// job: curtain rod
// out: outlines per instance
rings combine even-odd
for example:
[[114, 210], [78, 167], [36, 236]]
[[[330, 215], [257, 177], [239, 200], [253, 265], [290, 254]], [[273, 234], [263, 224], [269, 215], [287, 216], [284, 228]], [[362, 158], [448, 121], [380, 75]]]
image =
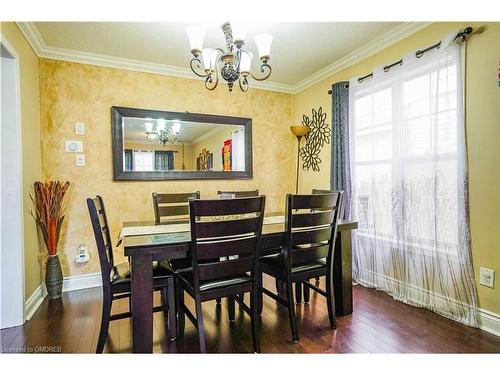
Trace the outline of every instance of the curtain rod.
[[[457, 33], [454, 39], [454, 41], [460, 38], [462, 38], [461, 42], [465, 41], [468, 36], [473, 32], [473, 29], [470, 25], [463, 30]], [[425, 53], [434, 49], [439, 49], [441, 45], [441, 41], [426, 48], [419, 50], [414, 54], [418, 58], [422, 57]], [[383, 67], [383, 72], [388, 72], [391, 68], [398, 65], [402, 65], [404, 59], [401, 59], [393, 63]], [[358, 78], [358, 82], [361, 83], [368, 78], [373, 77], [373, 72], [372, 72], [362, 77]], [[345, 84], [345, 88], [349, 88], [349, 83]], [[328, 94], [330, 95], [332, 94], [332, 90], [328, 90]]]

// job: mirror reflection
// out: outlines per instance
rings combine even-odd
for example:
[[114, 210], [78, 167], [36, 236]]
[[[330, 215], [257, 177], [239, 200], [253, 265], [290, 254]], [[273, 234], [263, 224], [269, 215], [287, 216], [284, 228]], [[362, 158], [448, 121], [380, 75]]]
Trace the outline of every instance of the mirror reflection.
[[123, 171], [132, 171], [151, 172], [180, 171], [245, 171], [245, 127], [241, 125], [231, 125], [211, 123], [193, 122], [182, 120], [158, 118], [123, 117]]

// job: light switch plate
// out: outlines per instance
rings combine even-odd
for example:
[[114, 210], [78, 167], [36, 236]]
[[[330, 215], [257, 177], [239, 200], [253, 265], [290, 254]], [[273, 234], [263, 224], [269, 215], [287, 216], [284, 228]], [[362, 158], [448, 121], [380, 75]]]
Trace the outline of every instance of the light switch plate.
[[485, 268], [484, 267], [480, 267], [480, 284], [491, 288], [494, 288], [494, 270]]
[[76, 159], [75, 157], [77, 167], [81, 167], [85, 166], [85, 154], [78, 153], [80, 154], [76, 154]]
[[79, 152], [79, 153], [83, 152], [83, 142], [81, 141], [65, 141], [65, 151], [68, 152]]
[[76, 122], [75, 125], [75, 134], [78, 135], [84, 135], [85, 133], [85, 124], [82, 122]]

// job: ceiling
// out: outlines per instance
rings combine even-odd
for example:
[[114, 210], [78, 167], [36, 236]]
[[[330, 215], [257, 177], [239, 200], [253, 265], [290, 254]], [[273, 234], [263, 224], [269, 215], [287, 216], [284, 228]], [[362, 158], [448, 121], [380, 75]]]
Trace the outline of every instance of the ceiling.
[[[424, 27], [421, 23], [381, 22], [325, 22], [323, 23], [244, 23], [232, 24], [246, 31], [245, 47], [256, 54], [257, 50], [253, 38], [257, 33], [268, 32], [273, 36], [270, 63], [273, 69], [271, 77], [265, 82], [251, 82], [251, 86], [272, 89], [277, 91], [294, 92], [303, 83], [329, 66], [345, 66], [346, 61], [352, 63], [352, 57], [358, 58], [372, 54]], [[35, 23], [19, 23], [21, 29], [33, 45], [34, 41], [42, 57], [55, 58], [73, 61], [81, 61], [71, 56], [83, 56], [84, 62], [113, 66], [102, 62], [114, 59], [119, 62], [120, 67], [138, 66], [138, 62], [153, 68], [157, 71], [165, 67], [166, 71], [160, 73], [196, 78], [189, 68], [189, 62], [191, 58], [189, 42], [185, 31], [190, 23], [180, 23], [98, 22], [37, 22]], [[206, 28], [204, 47], [224, 47], [224, 37], [219, 24], [200, 24]], [[258, 61], [254, 61], [254, 72], [258, 66]]]

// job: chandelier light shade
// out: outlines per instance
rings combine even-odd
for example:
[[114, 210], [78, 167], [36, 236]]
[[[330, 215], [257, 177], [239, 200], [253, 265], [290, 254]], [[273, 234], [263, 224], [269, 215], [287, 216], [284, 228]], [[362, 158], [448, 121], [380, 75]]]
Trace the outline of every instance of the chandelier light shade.
[[253, 55], [251, 52], [247, 51], [242, 51], [241, 55], [240, 66], [240, 74], [244, 76], [244, 77], [248, 76], [249, 73], [250, 75], [251, 67], [251, 62]]
[[145, 123], [146, 133], [150, 133], [152, 132], [153, 124], [154, 123], [148, 122]]
[[158, 125], [158, 130], [162, 131], [165, 130], [166, 120], [162, 119], [158, 119], [157, 121]]
[[199, 55], [201, 52], [203, 44], [203, 40], [205, 35], [205, 31], [202, 27], [196, 26], [191, 26], [187, 28], [186, 32], [187, 32], [190, 43], [191, 49], [191, 53], [193, 53], [193, 55]]
[[168, 143], [171, 144], [176, 144], [179, 140], [178, 135], [180, 131], [181, 125], [180, 121], [174, 121], [170, 127], [167, 127], [167, 121], [164, 119], [159, 119], [155, 121], [157, 122], [156, 130], [153, 129], [154, 125], [153, 122], [147, 122], [144, 124], [146, 131], [146, 139], [150, 142], [158, 142], [164, 146]]
[[264, 33], [256, 35], [255, 40], [258, 49], [259, 57], [261, 63], [259, 75], [254, 75], [251, 70], [253, 54], [243, 48], [245, 43], [245, 34], [242, 28], [238, 28], [232, 29], [230, 23], [224, 23], [222, 28], [226, 41], [226, 48], [203, 48], [203, 39], [205, 35], [205, 30], [198, 26], [189, 26], [186, 31], [190, 42], [192, 57], [190, 64], [191, 69], [197, 76], [205, 78], [205, 85], [208, 90], [213, 90], [217, 87], [220, 77], [226, 81], [231, 92], [234, 85], [237, 81], [242, 92], [246, 92], [249, 86], [248, 79], [249, 76], [258, 81], [266, 80], [271, 74], [272, 70], [268, 62], [270, 58], [270, 51], [272, 40], [272, 35]]
[[181, 126], [181, 123], [179, 122], [174, 122], [172, 126], [172, 130], [175, 135], [179, 134]]
[[204, 48], [202, 51], [202, 59], [204, 68], [206, 73], [209, 74], [211, 71], [212, 66], [211, 63], [212, 58], [211, 58], [213, 49], [209, 48]]
[[256, 35], [254, 39], [258, 49], [260, 60], [264, 59], [268, 60], [270, 57], [270, 50], [272, 41], [272, 37], [271, 35], [266, 33], [264, 33]]

